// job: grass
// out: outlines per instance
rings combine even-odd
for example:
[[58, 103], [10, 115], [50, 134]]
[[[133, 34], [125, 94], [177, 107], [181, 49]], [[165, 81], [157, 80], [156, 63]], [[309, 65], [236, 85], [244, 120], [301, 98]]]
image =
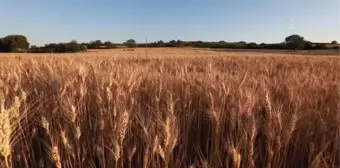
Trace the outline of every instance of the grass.
[[0, 167], [51, 167], [63, 168], [92, 167], [188, 167], [192, 168], [219, 167], [293, 167], [331, 168], [339, 166], [339, 57], [290, 56], [260, 53], [231, 53], [184, 49], [150, 49], [146, 58], [144, 50], [137, 49], [131, 52], [115, 51], [102, 53], [96, 52], [68, 55], [61, 54], [49, 55], [0, 55], [0, 98], [1, 102], [0, 121]]

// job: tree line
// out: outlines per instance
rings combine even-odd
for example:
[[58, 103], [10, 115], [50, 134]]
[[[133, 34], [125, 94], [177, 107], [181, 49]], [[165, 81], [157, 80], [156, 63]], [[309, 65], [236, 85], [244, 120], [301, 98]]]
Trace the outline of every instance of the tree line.
[[156, 42], [146, 43], [139, 43], [138, 45], [134, 39], [130, 39], [125, 42], [121, 44], [117, 43], [113, 43], [109, 41], [102, 42], [101, 40], [97, 40], [86, 43], [79, 43], [74, 40], [70, 42], [66, 43], [56, 43], [46, 44], [41, 47], [33, 46], [29, 47], [29, 43], [26, 37], [22, 35], [10, 35], [0, 39], [0, 52], [23, 52], [46, 53], [64, 53], [85, 52], [89, 49], [111, 49], [116, 48], [120, 46], [131, 48], [140, 47], [187, 47], [210, 48], [233, 49], [286, 49], [299, 50], [303, 49], [307, 50], [318, 49], [339, 49], [338, 41], [333, 41], [329, 44], [332, 44], [330, 48], [326, 43], [313, 43], [307, 40], [303, 37], [299, 35], [294, 34], [285, 38], [284, 41], [285, 42], [268, 44], [264, 43], [259, 44], [252, 42], [248, 43], [243, 41], [237, 42], [232, 43], [223, 41], [215, 42], [191, 41], [172, 40], [167, 42], [161, 40]]
[[217, 42], [190, 41], [172, 40], [168, 42], [164, 42], [161, 40], [159, 41], [146, 44], [146, 43], [142, 44], [138, 44], [138, 47], [146, 47], [146, 45], [150, 47], [192, 47], [205, 48], [238, 49], [284, 49], [301, 50], [324, 49], [339, 49], [339, 46], [337, 41], [333, 41], [329, 44], [334, 44], [332, 45], [334, 46], [330, 47], [325, 43], [314, 43], [305, 39], [305, 38], [299, 35], [293, 35], [286, 37], [283, 42], [279, 43], [274, 43], [268, 44], [264, 43], [258, 44], [254, 42], [252, 42], [248, 43], [243, 41], [230, 43], [230, 42], [221, 41]]
[[[29, 51], [29, 52], [40, 53], [68, 53], [81, 52], [85, 52], [89, 49], [112, 49], [117, 48], [117, 46], [121, 44], [119, 44], [108, 41], [103, 42], [99, 40], [92, 41], [88, 43], [78, 43], [78, 42], [74, 40], [68, 43], [61, 43], [55, 44], [57, 43], [46, 44], [45, 46], [41, 47], [32, 46]], [[126, 41], [123, 45], [132, 48], [136, 47], [136, 43], [135, 40], [131, 39]]]

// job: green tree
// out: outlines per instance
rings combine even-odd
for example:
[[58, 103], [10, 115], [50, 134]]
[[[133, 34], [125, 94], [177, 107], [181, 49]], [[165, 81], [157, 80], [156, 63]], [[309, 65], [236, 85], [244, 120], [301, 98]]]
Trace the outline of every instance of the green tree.
[[131, 39], [127, 40], [125, 43], [124, 41], [124, 45], [125, 45], [130, 48], [135, 48], [136, 46], [136, 41], [134, 39]]
[[252, 42], [251, 42], [247, 44], [247, 48], [250, 49], [254, 49], [258, 48], [258, 45], [256, 43]]
[[338, 44], [338, 42], [336, 41], [332, 41], [331, 44]]
[[176, 44], [176, 41], [175, 40], [171, 40], [170, 43], [170, 44], [174, 44], [172, 45]]
[[10, 35], [0, 39], [0, 52], [18, 52], [26, 50], [29, 48], [29, 44], [26, 37], [22, 35]]
[[303, 37], [299, 35], [294, 34], [294, 35], [289, 36], [285, 38], [285, 43], [288, 48], [291, 49], [297, 50], [298, 49], [303, 49], [305, 44], [305, 42], [304, 37]]
[[313, 47], [313, 46], [312, 42], [308, 41], [305, 41], [304, 45], [304, 49], [312, 49]]
[[81, 51], [81, 47], [80, 44], [76, 41], [74, 40], [72, 41], [67, 44], [67, 52], [77, 52]]
[[83, 52], [87, 51], [87, 47], [86, 44], [80, 44], [76, 41], [74, 40], [68, 43], [61, 43], [55, 44], [57, 43], [46, 44], [45, 47], [42, 47], [34, 50], [34, 51], [43, 52], [60, 53], [66, 53], [71, 52], [69, 53], [79, 52]]
[[116, 48], [116, 45], [109, 41], [105, 41], [107, 42], [104, 42], [104, 45], [107, 46], [105, 47], [109, 49]]
[[97, 41], [92, 41], [88, 44], [87, 48], [88, 46], [88, 49], [97, 49], [101, 47], [103, 45], [105, 45], [100, 41], [102, 40], [95, 40]]

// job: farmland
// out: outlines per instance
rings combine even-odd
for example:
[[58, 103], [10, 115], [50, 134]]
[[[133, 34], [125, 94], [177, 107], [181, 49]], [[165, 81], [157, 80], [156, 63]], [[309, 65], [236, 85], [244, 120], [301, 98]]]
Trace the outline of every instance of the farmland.
[[339, 58], [337, 54], [320, 56], [313, 54], [258, 52], [215, 51], [208, 49], [178, 48], [169, 48], [147, 49], [139, 48], [131, 52], [125, 49], [101, 50], [92, 50], [82, 53], [45, 54], [5, 53], [0, 54], [0, 167], [55, 167], [59, 168], [96, 167], [170, 167], [189, 167], [193, 168], [218, 167], [269, 167], [339, 167], [339, 122], [340, 118], [339, 113]]

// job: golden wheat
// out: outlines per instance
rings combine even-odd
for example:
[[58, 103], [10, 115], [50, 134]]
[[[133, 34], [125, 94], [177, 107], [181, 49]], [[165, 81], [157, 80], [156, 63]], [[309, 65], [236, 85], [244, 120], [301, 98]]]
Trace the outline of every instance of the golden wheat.
[[[26, 55], [0, 56], [0, 97], [0, 164], [9, 167], [55, 167], [59, 168], [90, 167], [141, 167], [145, 168], [174, 167], [293, 167], [339, 167], [339, 161], [339, 99], [340, 74], [339, 57], [330, 56], [318, 57], [257, 53], [220, 52], [208, 50], [184, 49], [164, 49], [151, 49], [148, 58], [138, 56], [142, 51], [137, 49], [128, 53], [119, 50], [92, 52], [80, 54]], [[46, 149], [42, 146], [51, 146]]]

